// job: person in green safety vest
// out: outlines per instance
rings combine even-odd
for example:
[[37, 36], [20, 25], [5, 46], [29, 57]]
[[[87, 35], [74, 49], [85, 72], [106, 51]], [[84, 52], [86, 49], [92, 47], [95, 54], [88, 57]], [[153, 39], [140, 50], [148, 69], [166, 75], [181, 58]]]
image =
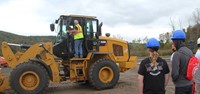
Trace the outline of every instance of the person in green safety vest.
[[74, 36], [74, 46], [75, 52], [74, 56], [77, 58], [80, 58], [78, 57], [82, 58], [83, 56], [83, 52], [82, 47], [83, 41], [84, 35], [83, 37], [83, 32], [82, 28], [79, 24], [78, 20], [74, 20], [74, 26], [75, 24], [74, 29], [75, 30], [71, 30], [68, 32], [71, 32]]

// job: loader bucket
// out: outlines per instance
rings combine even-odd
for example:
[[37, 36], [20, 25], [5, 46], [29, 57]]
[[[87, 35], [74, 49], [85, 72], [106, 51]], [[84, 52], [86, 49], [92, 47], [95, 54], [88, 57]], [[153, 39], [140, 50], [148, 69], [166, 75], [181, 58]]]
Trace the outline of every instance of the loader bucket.
[[137, 65], [137, 57], [135, 56], [131, 56], [128, 61], [129, 62], [123, 62], [119, 63], [120, 71], [120, 72], [124, 72], [132, 68], [135, 68]]
[[8, 80], [9, 82], [9, 77], [7, 75], [7, 77], [2, 75], [2, 72], [0, 67], [0, 92], [2, 92], [7, 89], [8, 89], [9, 85]]

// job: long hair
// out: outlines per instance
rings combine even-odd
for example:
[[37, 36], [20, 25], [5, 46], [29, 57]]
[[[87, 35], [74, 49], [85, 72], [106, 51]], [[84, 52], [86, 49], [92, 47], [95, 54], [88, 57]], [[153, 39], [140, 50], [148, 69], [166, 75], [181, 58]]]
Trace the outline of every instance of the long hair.
[[153, 51], [148, 52], [150, 53], [150, 58], [151, 64], [153, 67], [157, 66], [157, 60], [159, 56], [159, 53], [157, 52], [158, 50], [158, 48], [149, 48]]

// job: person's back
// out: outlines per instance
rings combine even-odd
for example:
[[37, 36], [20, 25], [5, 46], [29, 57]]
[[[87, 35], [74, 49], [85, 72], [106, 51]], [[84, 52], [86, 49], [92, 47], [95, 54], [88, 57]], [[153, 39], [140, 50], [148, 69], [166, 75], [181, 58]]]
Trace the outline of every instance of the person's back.
[[172, 40], [172, 45], [174, 45], [176, 49], [176, 51], [174, 53], [172, 60], [172, 72], [171, 74], [173, 82], [175, 86], [175, 94], [192, 94], [192, 81], [187, 80], [186, 77], [187, 66], [191, 57], [192, 55], [193, 57], [193, 54], [191, 50], [186, 47], [185, 48], [185, 43], [184, 43], [186, 39], [186, 36], [184, 31], [182, 30], [175, 30], [177, 31], [173, 32], [171, 40]]
[[[187, 66], [189, 61], [190, 57], [194, 55], [193, 54], [191, 50], [186, 47], [181, 47], [179, 50], [174, 53], [172, 63], [172, 78], [174, 83], [176, 87], [180, 87], [190, 85], [192, 85], [192, 81], [187, 80], [186, 77]], [[180, 70], [177, 70], [178, 69]]]
[[144, 94], [165, 94], [165, 83], [166, 85], [165, 79], [165, 75], [169, 73], [169, 69], [166, 61], [160, 57], [158, 57], [156, 61], [157, 61], [157, 66], [156, 66], [157, 68], [156, 69], [152, 68], [151, 63], [152, 65], [151, 60], [151, 58], [149, 57], [147, 58], [146, 58], [141, 62], [140, 67], [138, 71], [139, 74], [144, 76], [144, 81], [143, 79], [144, 85], [144, 89], [143, 87]]
[[165, 86], [167, 85], [169, 78], [169, 69], [167, 64], [165, 60], [159, 57], [158, 48], [159, 50], [160, 45], [156, 38], [151, 38], [147, 41], [146, 46], [147, 48], [149, 53], [149, 57], [144, 59], [141, 63], [138, 70], [138, 80], [139, 94], [165, 94]]

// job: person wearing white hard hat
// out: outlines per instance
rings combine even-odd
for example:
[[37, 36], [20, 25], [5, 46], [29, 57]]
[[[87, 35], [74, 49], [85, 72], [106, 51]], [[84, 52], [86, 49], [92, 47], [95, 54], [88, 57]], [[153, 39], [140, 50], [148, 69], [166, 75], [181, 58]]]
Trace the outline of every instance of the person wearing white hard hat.
[[[195, 94], [200, 94], [200, 68], [198, 67], [197, 70], [196, 69], [195, 76], [194, 76], [194, 81], [195, 81]], [[200, 38], [197, 40], [197, 46], [198, 46], [198, 48], [197, 51], [195, 55], [198, 59], [200, 61]], [[200, 64], [200, 63], [199, 64]], [[200, 65], [199, 65], [200, 66]]]

